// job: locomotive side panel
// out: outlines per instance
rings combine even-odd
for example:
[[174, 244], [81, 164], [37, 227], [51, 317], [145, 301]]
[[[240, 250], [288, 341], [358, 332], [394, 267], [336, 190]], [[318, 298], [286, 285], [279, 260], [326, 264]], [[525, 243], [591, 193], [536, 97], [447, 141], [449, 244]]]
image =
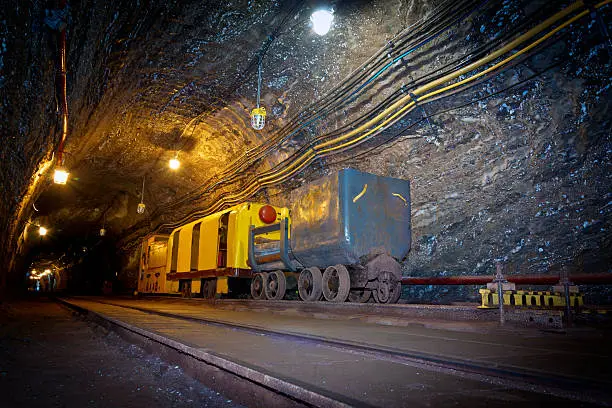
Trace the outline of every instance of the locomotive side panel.
[[180, 236], [178, 248], [177, 273], [190, 272], [191, 250], [192, 235], [193, 225], [189, 224], [180, 230]]
[[171, 280], [188, 276], [186, 274], [204, 270], [211, 270], [217, 268], [217, 252], [218, 230], [220, 212], [178, 228], [171, 232], [168, 247], [168, 252], [166, 269]]
[[242, 212], [238, 210], [234, 210], [229, 213], [227, 239], [228, 243], [227, 250], [227, 265], [231, 268], [246, 268], [243, 266], [239, 234], [240, 225], [239, 218], [240, 220]]
[[149, 268], [154, 268], [165, 267], [166, 262], [167, 248], [167, 238], [164, 242], [156, 241], [150, 244], [148, 249], [149, 253], [148, 257], [149, 259]]
[[159, 237], [155, 237], [149, 247], [149, 251], [148, 255], [149, 263], [147, 273], [149, 275], [149, 292], [154, 293], [163, 293], [165, 289], [166, 277], [165, 270], [167, 251], [167, 238], [161, 240]]
[[166, 278], [165, 293], [179, 293], [178, 284], [178, 280], [174, 280], [172, 276], [176, 274], [178, 257], [178, 245], [180, 242], [180, 230], [174, 230], [170, 235], [168, 240], [166, 265], [165, 270], [166, 274]]
[[211, 270], [217, 268], [217, 256], [218, 234], [219, 217], [208, 217], [199, 221], [200, 225], [199, 234], [199, 240], [198, 263], [197, 270], [201, 271], [206, 270]]
[[168, 240], [168, 235], [156, 234], [147, 237], [143, 240], [141, 248], [140, 270], [139, 274], [137, 290], [144, 293], [163, 293], [165, 290], [166, 276], [165, 272]]
[[[212, 214], [177, 228], [171, 232], [168, 244], [166, 265], [167, 281], [165, 286], [166, 292], [171, 293], [209, 294], [209, 290], [218, 294], [228, 292], [228, 284], [227, 277], [249, 277], [251, 273], [247, 263], [248, 255], [248, 232], [251, 224], [258, 226], [265, 225], [257, 212], [267, 204], [245, 203], [217, 213]], [[277, 220], [290, 215], [287, 208], [273, 207]], [[265, 234], [264, 238], [271, 240], [277, 240], [280, 235], [277, 231]], [[205, 288], [204, 284], [212, 284], [213, 289]]]

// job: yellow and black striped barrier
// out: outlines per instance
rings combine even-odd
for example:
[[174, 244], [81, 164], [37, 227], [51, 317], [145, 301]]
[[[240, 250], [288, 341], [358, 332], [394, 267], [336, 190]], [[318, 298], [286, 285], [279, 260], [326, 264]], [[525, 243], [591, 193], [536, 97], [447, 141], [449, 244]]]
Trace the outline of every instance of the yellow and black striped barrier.
[[[503, 292], [503, 305], [533, 308], [551, 308], [566, 307], [566, 301], [564, 293], [545, 291], [519, 291], [509, 290]], [[480, 289], [479, 292], [481, 294], [482, 302], [478, 308], [499, 308], [499, 297], [497, 292], [489, 289]], [[579, 293], [570, 293], [569, 299], [570, 307], [579, 308], [583, 306], [583, 295]]]

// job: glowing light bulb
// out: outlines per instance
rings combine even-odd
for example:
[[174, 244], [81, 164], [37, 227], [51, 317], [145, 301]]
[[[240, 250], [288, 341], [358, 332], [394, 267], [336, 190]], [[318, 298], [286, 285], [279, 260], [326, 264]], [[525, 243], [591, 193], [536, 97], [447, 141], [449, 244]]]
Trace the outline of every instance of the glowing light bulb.
[[323, 9], [315, 11], [311, 16], [311, 20], [314, 32], [319, 35], [324, 35], [328, 33], [331, 27], [333, 20], [333, 11]]
[[40, 226], [39, 229], [39, 235], [41, 236], [45, 236], [47, 234], [48, 230], [44, 227]]
[[54, 173], [54, 183], [57, 184], [66, 184], [68, 179], [69, 173], [62, 169], [56, 169]]
[[180, 161], [175, 157], [176, 158], [172, 158], [169, 162], [169, 165], [170, 169], [175, 170], [177, 170], [180, 166]]
[[105, 228], [101, 228], [99, 232], [99, 235], [103, 237], [104, 236], [106, 235], [106, 230]]
[[146, 206], [143, 202], [142, 202], [138, 204], [137, 209], [137, 213], [139, 214], [143, 214], [145, 210]]

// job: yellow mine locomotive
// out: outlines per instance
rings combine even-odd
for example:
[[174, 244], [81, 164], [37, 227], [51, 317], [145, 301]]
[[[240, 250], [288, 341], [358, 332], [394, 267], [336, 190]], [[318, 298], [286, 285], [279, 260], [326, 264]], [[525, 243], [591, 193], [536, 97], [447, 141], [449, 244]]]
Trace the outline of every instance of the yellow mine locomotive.
[[289, 293], [297, 293], [303, 301], [317, 301], [323, 299], [334, 302], [366, 302], [372, 298], [379, 303], [396, 303], [401, 295], [401, 268], [399, 262], [408, 254], [411, 244], [410, 203], [410, 187], [408, 181], [361, 172], [353, 169], [344, 169], [292, 191], [290, 197], [291, 208], [248, 202], [205, 217], [177, 228], [168, 235], [156, 234], [148, 236], [143, 242], [138, 290], [143, 293], [169, 293], [210, 298], [216, 295], [238, 293], [242, 286], [255, 299], [281, 300]]

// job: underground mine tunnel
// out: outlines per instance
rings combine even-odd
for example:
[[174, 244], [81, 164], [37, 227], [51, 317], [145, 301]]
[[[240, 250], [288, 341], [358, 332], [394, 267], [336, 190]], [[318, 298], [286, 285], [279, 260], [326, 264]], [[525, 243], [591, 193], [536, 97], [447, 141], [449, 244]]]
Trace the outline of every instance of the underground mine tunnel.
[[218, 301], [308, 301], [319, 305], [353, 303], [445, 306], [462, 305], [484, 313], [543, 312], [550, 323], [559, 315], [563, 326], [587, 311], [603, 316], [612, 300], [611, 244], [611, 89], [612, 5], [609, 0], [566, 2], [511, 0], [473, 1], [389, 0], [189, 1], [27, 1], [10, 0], [0, 11], [1, 182], [0, 217], [0, 300], [29, 295], [201, 298]]

